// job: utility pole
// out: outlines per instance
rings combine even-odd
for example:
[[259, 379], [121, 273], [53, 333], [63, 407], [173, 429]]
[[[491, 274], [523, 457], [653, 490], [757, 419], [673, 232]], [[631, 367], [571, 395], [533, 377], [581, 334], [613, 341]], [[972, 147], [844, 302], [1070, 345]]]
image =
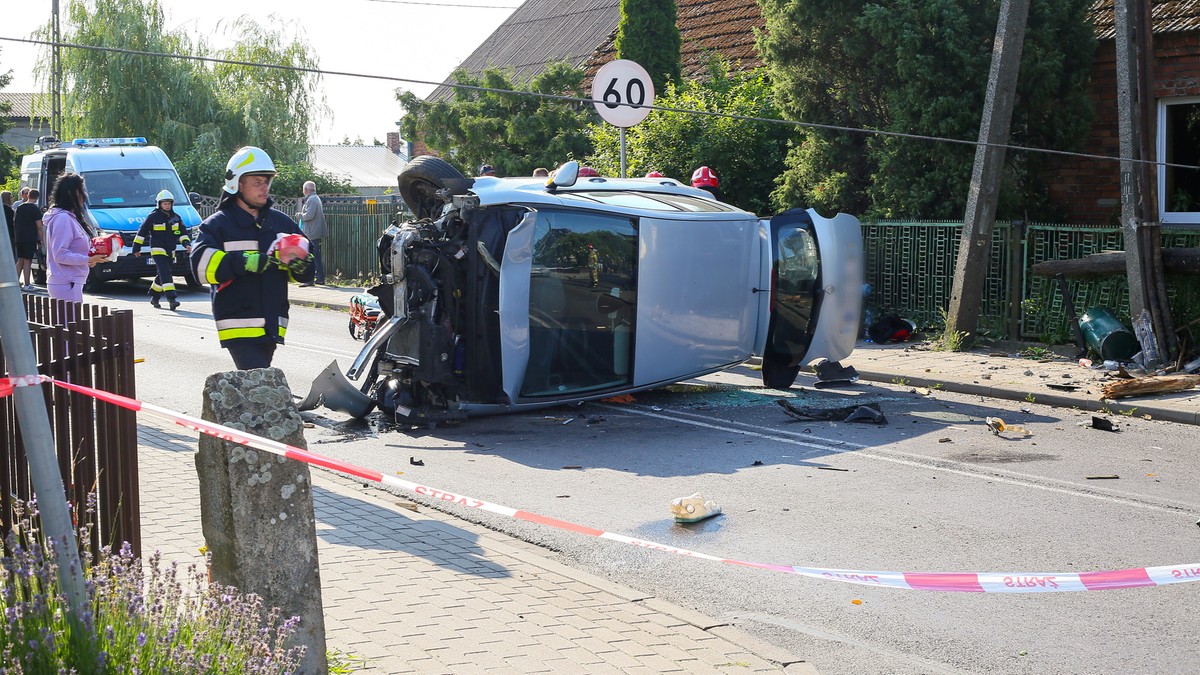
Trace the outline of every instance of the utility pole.
[[[52, 550], [57, 564], [60, 589], [67, 601], [70, 612], [68, 620], [74, 633], [88, 640], [83, 621], [90, 603], [85, 590], [82, 566], [61, 477], [44, 396], [43, 385], [14, 387], [13, 395], [21, 434], [24, 444], [29, 471], [33, 483], [45, 541]], [[10, 377], [37, 376], [37, 366], [24, 309], [5, 215], [0, 212], [0, 249], [0, 335]]]
[[60, 22], [59, 0], [52, 0], [52, 38], [54, 43], [51, 48], [52, 52], [51, 59], [51, 97], [52, 101], [51, 122], [51, 133], [57, 138], [61, 138], [61, 71]]
[[1167, 298], [1162, 263], [1160, 226], [1158, 222], [1147, 120], [1152, 119], [1152, 29], [1148, 0], [1113, 0], [1116, 35], [1116, 63], [1121, 185], [1121, 221], [1125, 244], [1130, 313], [1135, 325], [1144, 312], [1149, 316], [1158, 353], [1163, 359], [1170, 360], [1177, 346]]
[[1004, 166], [1005, 150], [1002, 146], [1008, 141], [1029, 6], [1029, 0], [1002, 0], [996, 32], [987, 89], [959, 249], [956, 264], [947, 322], [953, 330], [972, 336], [976, 333], [989, 257], [995, 214]]

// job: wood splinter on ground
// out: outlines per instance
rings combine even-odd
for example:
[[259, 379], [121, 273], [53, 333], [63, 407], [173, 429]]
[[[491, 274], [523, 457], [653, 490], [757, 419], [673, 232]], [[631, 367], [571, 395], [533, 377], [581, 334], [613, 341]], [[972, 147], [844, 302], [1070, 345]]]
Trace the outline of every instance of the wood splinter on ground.
[[1149, 394], [1170, 393], [1189, 390], [1200, 384], [1200, 375], [1181, 374], [1177, 375], [1150, 376], [1111, 382], [1102, 386], [1101, 397], [1111, 399]]

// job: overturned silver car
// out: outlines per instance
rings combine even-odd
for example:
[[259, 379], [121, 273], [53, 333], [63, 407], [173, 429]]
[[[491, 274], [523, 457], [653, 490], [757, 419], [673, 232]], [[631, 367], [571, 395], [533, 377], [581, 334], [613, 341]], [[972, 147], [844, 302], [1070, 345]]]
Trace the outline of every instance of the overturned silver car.
[[765, 385], [782, 390], [792, 386], [801, 366], [814, 361], [843, 359], [853, 350], [860, 323], [863, 273], [860, 223], [850, 214], [826, 218], [811, 210], [796, 209], [765, 219], [713, 199], [709, 194], [668, 179], [579, 178], [576, 162], [565, 163], [551, 178], [466, 178], [439, 158], [419, 157], [399, 177], [400, 193], [417, 218], [390, 226], [379, 241], [383, 283], [373, 289], [385, 314], [345, 376], [333, 362], [318, 378], [300, 409], [328, 406], [361, 417], [376, 407], [414, 426], [462, 421], [468, 415], [508, 412], [601, 398], [657, 387], [735, 366], [758, 354]]

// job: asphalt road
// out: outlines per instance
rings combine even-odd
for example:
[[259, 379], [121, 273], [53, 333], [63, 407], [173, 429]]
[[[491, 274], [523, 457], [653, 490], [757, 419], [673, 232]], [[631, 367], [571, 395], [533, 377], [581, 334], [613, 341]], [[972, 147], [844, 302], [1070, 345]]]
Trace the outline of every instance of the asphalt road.
[[[1077, 572], [1200, 562], [1198, 429], [1114, 413], [1123, 430], [1111, 434], [1080, 426], [1091, 418], [1076, 411], [930, 392], [912, 392], [905, 386], [862, 385], [840, 392], [814, 392], [803, 377], [789, 394], [799, 404], [829, 406], [878, 401], [889, 420], [887, 426], [793, 421], [773, 402], [779, 393], [759, 388], [756, 372], [744, 368], [639, 397], [634, 404], [596, 404], [518, 415], [470, 419], [464, 426], [424, 430], [381, 430], [326, 410], [310, 413], [309, 449], [430, 486], [606, 530], [728, 558], [778, 564], [895, 571]], [[811, 661], [822, 673], [1175, 673], [1199, 671], [1200, 583], [1113, 591], [1023, 595], [907, 591], [842, 584], [664, 554], [459, 508], [455, 513], [554, 550], [565, 562], [733, 623]], [[204, 376], [233, 366], [217, 345], [204, 294], [184, 293], [178, 314], [150, 309], [140, 288], [112, 283], [100, 293], [112, 307], [135, 307], [139, 397], [163, 406], [198, 414]], [[361, 344], [350, 339], [343, 313], [294, 307], [287, 344], [275, 357], [298, 396], [307, 393], [308, 381], [334, 358], [347, 365]], [[674, 525], [666, 508], [671, 499], [699, 491], [721, 503], [725, 515], [690, 527]], [[997, 414], [1034, 432], [1030, 438], [1008, 439], [990, 434], [982, 418]]]

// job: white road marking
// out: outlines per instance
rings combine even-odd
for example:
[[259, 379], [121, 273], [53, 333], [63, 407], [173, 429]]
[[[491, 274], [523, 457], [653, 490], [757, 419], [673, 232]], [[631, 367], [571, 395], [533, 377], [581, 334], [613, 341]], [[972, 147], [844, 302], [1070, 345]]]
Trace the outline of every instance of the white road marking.
[[[768, 433], [738, 427], [751, 427], [743, 423], [690, 413], [671, 411], [655, 412], [632, 405], [621, 406], [600, 404], [616, 413], [622, 411], [643, 416], [682, 423], [698, 427], [780, 442], [815, 449], [797, 457], [801, 459], [854, 451], [856, 456], [1005, 484], [1109, 502], [1177, 514], [1181, 511], [1195, 512], [1200, 506], [1134, 493], [1097, 492], [1095, 488], [1053, 478], [992, 469], [985, 473], [953, 461], [896, 450], [881, 451], [875, 446], [807, 434], [808, 442], [790, 437], [801, 435], [796, 432], [781, 431]], [[963, 468], [953, 468], [945, 464], [953, 464]], [[866, 450], [869, 446], [877, 449]]]

